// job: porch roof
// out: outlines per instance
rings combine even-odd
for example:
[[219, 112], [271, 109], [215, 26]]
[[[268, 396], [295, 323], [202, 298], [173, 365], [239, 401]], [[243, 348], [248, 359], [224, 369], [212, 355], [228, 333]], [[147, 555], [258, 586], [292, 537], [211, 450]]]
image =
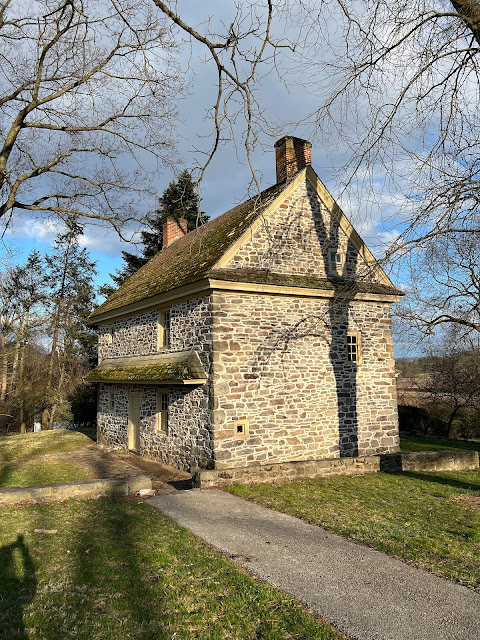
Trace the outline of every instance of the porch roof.
[[84, 378], [89, 382], [156, 384], [204, 384], [207, 380], [207, 376], [197, 352], [193, 350], [142, 356], [121, 357], [105, 359]]

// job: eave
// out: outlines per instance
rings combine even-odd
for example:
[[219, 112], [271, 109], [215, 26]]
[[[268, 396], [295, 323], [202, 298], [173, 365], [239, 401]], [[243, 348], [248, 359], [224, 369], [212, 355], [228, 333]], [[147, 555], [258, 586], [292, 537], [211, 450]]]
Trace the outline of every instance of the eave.
[[207, 383], [207, 376], [196, 350], [158, 354], [146, 356], [138, 356], [111, 358], [101, 361], [98, 366], [85, 377], [86, 382], [107, 383], [174, 385], [195, 385]]

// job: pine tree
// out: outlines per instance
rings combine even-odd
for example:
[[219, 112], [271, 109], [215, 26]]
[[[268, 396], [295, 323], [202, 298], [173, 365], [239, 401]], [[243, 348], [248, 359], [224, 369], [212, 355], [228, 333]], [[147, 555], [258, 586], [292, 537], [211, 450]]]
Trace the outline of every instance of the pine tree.
[[[200, 200], [195, 188], [191, 175], [188, 170], [184, 170], [179, 176], [177, 180], [172, 181], [159, 199], [159, 205], [156, 211], [147, 216], [147, 220], [152, 231], [141, 231], [142, 255], [136, 255], [122, 250], [122, 256], [125, 264], [122, 268], [117, 270], [115, 274], [110, 274], [117, 287], [124, 283], [128, 278], [153, 257], [163, 248], [163, 234], [162, 229], [167, 217], [171, 216], [176, 219], [185, 218], [188, 224], [187, 229], [191, 231], [208, 221], [209, 217], [204, 212], [200, 211]], [[100, 288], [100, 293], [106, 296], [111, 295], [116, 288], [107, 284]]]

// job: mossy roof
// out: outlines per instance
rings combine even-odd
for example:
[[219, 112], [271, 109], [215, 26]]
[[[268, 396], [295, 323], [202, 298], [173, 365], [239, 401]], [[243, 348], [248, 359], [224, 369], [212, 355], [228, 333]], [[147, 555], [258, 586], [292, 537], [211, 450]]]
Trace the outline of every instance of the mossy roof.
[[309, 275], [299, 275], [283, 273], [277, 273], [266, 270], [242, 267], [241, 269], [215, 269], [207, 272], [207, 277], [225, 281], [250, 283], [325, 290], [334, 290], [340, 293], [372, 293], [384, 295], [403, 295], [403, 293], [394, 287], [374, 282], [348, 279], [339, 277], [327, 279]]
[[133, 275], [92, 314], [92, 319], [102, 314], [178, 288], [204, 278], [206, 274], [228, 249], [268, 207], [273, 201], [287, 187], [285, 183], [275, 185], [264, 191], [259, 195], [231, 209], [222, 215], [182, 237], [166, 247]]
[[207, 376], [197, 353], [192, 350], [187, 351], [159, 354], [148, 356], [141, 356], [114, 358], [105, 359], [92, 371], [84, 378], [87, 382], [117, 382], [140, 383], [145, 382], [186, 384], [206, 382]]

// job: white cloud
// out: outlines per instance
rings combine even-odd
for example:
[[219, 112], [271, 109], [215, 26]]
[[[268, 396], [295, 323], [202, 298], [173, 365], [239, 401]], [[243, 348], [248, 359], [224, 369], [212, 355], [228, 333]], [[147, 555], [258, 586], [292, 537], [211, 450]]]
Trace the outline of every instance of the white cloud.
[[[97, 228], [91, 228], [79, 237], [79, 245], [100, 255], [115, 256], [120, 256], [123, 249], [134, 254], [135, 250], [135, 245], [124, 241], [119, 237], [113, 229], [112, 230]], [[133, 234], [133, 241], [137, 239], [138, 234]]]
[[25, 219], [19, 224], [7, 230], [7, 234], [17, 237], [22, 237], [34, 239], [40, 242], [49, 243], [53, 242], [56, 235], [64, 230], [64, 226], [60, 221], [48, 219], [47, 220]]

